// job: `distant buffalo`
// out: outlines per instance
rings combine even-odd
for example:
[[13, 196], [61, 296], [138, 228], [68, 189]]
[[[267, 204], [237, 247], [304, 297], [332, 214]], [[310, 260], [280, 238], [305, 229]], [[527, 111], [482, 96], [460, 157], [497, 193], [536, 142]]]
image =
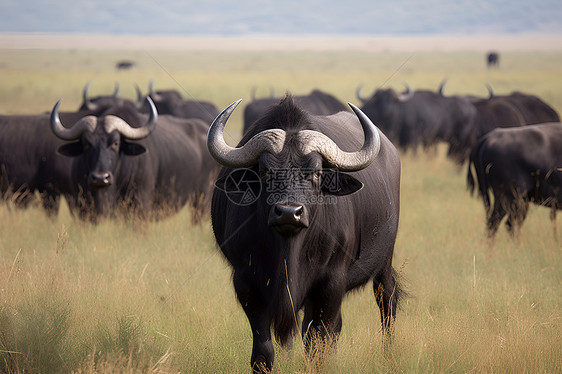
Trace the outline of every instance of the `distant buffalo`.
[[[34, 200], [35, 194], [39, 195], [42, 207], [49, 216], [54, 216], [58, 213], [61, 196], [65, 196], [73, 213], [74, 211], [73, 187], [70, 175], [71, 159], [63, 156], [56, 151], [65, 143], [51, 132], [49, 114], [39, 114], [37, 115], [0, 115], [0, 199], [11, 201], [16, 207], [25, 208]], [[81, 111], [59, 113], [61, 120], [65, 123], [74, 123], [89, 115], [98, 115], [106, 108], [105, 104], [101, 105], [84, 106]]]
[[[49, 115], [44, 113], [39, 115], [0, 115], [0, 198], [5, 201], [10, 201], [16, 208], [25, 208], [29, 206], [38, 192], [43, 209], [50, 216], [56, 216], [59, 209], [61, 196], [70, 196], [72, 188], [70, 173], [71, 160], [57, 153], [58, 147], [62, 146], [63, 142], [52, 134], [49, 125]], [[61, 113], [61, 117], [66, 122], [74, 122], [85, 116], [85, 113]]]
[[[483, 200], [486, 211], [488, 235], [490, 239], [494, 237], [504, 216], [508, 216], [506, 224], [509, 232], [513, 235], [517, 234], [527, 214], [530, 202], [550, 208], [551, 212], [550, 218], [555, 229], [556, 211], [562, 209], [562, 123], [548, 123], [515, 128], [505, 128], [493, 130], [479, 140], [472, 150], [468, 167], [467, 180], [470, 191], [474, 191], [475, 183], [471, 168], [473, 164], [477, 180], [478, 193]], [[493, 194], [493, 208], [489, 193], [490, 189]]]
[[89, 89], [92, 81], [86, 83], [83, 89], [82, 97], [83, 101], [78, 110], [81, 111], [89, 111], [100, 112], [111, 107], [127, 105], [133, 105], [140, 109], [143, 104], [143, 98], [137, 86], [137, 101], [136, 103], [124, 98], [119, 97], [120, 87], [119, 83], [115, 83], [114, 92], [110, 95], [102, 95], [94, 97], [89, 97]]
[[471, 122], [476, 114], [473, 106], [467, 99], [459, 97], [446, 97], [441, 94], [443, 87], [443, 82], [437, 92], [426, 90], [413, 90], [408, 84], [406, 92], [400, 93], [391, 88], [383, 89], [377, 89], [370, 98], [361, 98], [359, 87], [355, 94], [363, 103], [361, 110], [374, 121], [390, 139], [393, 143], [404, 150], [410, 149], [415, 150], [420, 144], [427, 148], [439, 142], [449, 142], [456, 132], [465, 127], [467, 123]]
[[488, 52], [486, 56], [487, 67], [489, 68], [492, 67], [499, 67], [499, 53], [497, 52]]
[[151, 80], [149, 84], [149, 95], [155, 104], [157, 109], [160, 114], [167, 114], [183, 118], [197, 118], [201, 119], [210, 125], [211, 123], [219, 113], [218, 108], [212, 102], [199, 100], [185, 100], [177, 90], [162, 90], [156, 91], [154, 88], [154, 82]]
[[115, 66], [117, 70], [128, 70], [135, 66], [135, 62], [127, 60], [121, 60], [123, 61], [118, 61]]
[[517, 127], [548, 122], [559, 122], [560, 118], [557, 111], [537, 96], [516, 91], [508, 95], [493, 95], [490, 87], [490, 97], [478, 99], [470, 99], [476, 111], [476, 117], [459, 131], [454, 133], [453, 139], [450, 144], [449, 156], [460, 163], [464, 162], [468, 156], [472, 148], [482, 136], [497, 128]]
[[71, 174], [73, 198], [81, 218], [96, 222], [99, 217], [111, 217], [121, 210], [125, 213], [131, 213], [143, 219], [157, 219], [173, 213], [190, 200], [197, 215], [202, 209], [211, 185], [210, 179], [218, 166], [205, 149], [207, 124], [198, 119], [182, 119], [169, 116], [159, 116], [151, 99], [147, 98], [151, 116], [142, 115], [134, 106], [120, 106], [111, 108], [97, 116], [86, 116], [74, 122], [67, 122], [68, 128], [63, 125], [58, 113], [59, 101], [52, 110], [50, 122], [53, 134], [67, 142], [58, 148], [59, 153], [72, 159]]
[[[311, 114], [318, 115], [328, 115], [337, 113], [341, 111], [348, 111], [348, 108], [334, 96], [330, 94], [317, 89], [314, 89], [310, 94], [294, 96], [293, 99], [298, 106]], [[259, 118], [271, 107], [279, 103], [282, 99], [271, 96], [267, 98], [254, 99], [245, 106], [244, 113], [244, 122], [243, 133], [246, 133], [252, 124]]]

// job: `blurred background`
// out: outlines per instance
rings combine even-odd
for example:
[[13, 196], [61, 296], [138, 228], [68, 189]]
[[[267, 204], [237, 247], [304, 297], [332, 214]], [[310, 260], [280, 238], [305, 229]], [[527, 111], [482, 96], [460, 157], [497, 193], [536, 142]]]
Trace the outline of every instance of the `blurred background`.
[[125, 0], [75, 0], [46, 1], [42, 0], [5, 0], [0, 3], [0, 32], [114, 34], [161, 35], [238, 35], [263, 34], [291, 35], [320, 34], [370, 35], [449, 34], [463, 35], [539, 33], [562, 33], [562, 2], [554, 0], [527, 1], [521, 0], [456, 1], [438, 0], [419, 1], [411, 0], [386, 1], [352, 0], [339, 2], [314, 0], [258, 1], [246, 0], [234, 1], [210, 0], [205, 2], [172, 0], [160, 1], [139, 0], [132, 2]]

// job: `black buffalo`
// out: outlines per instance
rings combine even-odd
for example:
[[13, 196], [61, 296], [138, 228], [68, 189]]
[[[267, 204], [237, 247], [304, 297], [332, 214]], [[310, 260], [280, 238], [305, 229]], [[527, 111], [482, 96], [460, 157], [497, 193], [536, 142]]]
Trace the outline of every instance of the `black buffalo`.
[[[0, 198], [13, 202], [16, 207], [25, 208], [34, 200], [35, 194], [39, 193], [42, 205], [48, 215], [53, 216], [57, 214], [60, 204], [61, 195], [69, 197], [71, 192], [70, 167], [70, 160], [58, 154], [57, 149], [64, 143], [52, 134], [49, 124], [49, 114], [41, 115], [6, 115], [0, 116]], [[61, 118], [68, 122], [77, 121], [86, 115], [82, 113], [61, 113]]]
[[153, 81], [150, 81], [149, 86], [149, 95], [155, 104], [157, 109], [160, 114], [167, 114], [183, 118], [198, 118], [203, 120], [209, 125], [219, 113], [218, 109], [212, 102], [197, 100], [185, 100], [177, 90], [155, 90]]
[[486, 56], [486, 60], [487, 66], [488, 68], [493, 67], [499, 67], [499, 54], [500, 53], [496, 52], [491, 51], [493, 52], [488, 52]]
[[525, 124], [534, 124], [550, 122], [560, 122], [560, 117], [556, 110], [543, 100], [537, 96], [517, 91], [515, 91], [508, 95], [495, 95], [491, 98], [494, 99], [503, 100], [510, 103], [516, 107], [519, 111]]
[[[361, 99], [363, 103], [361, 110], [375, 122], [394, 144], [405, 150], [411, 149], [415, 150], [420, 144], [427, 148], [441, 142], [449, 142], [455, 133], [464, 128], [467, 124], [474, 120], [475, 110], [469, 100], [459, 97], [446, 97], [442, 95], [442, 84], [437, 92], [426, 90], [413, 90], [407, 85], [408, 90], [403, 93], [397, 93], [393, 88], [383, 89], [377, 89], [369, 99]], [[361, 97], [358, 89], [357, 96]]]
[[[530, 202], [551, 208], [551, 218], [554, 227], [557, 209], [562, 209], [562, 123], [547, 123], [516, 128], [496, 129], [480, 139], [471, 152], [468, 166], [467, 181], [470, 191], [474, 191], [475, 183], [471, 168], [472, 164], [477, 178], [479, 196], [483, 199], [487, 217], [488, 236], [493, 239], [504, 216], [508, 216], [506, 224], [509, 232], [514, 235], [518, 232], [526, 216]], [[494, 199], [492, 208], [489, 190], [491, 189]]]
[[[341, 111], [346, 111], [349, 109], [334, 96], [328, 93], [316, 89], [307, 95], [300, 95], [293, 98], [296, 104], [311, 114], [320, 115], [328, 115], [337, 113]], [[244, 122], [243, 133], [246, 133], [252, 124], [263, 115], [271, 107], [279, 103], [283, 99], [273, 97], [253, 99], [244, 109]]]
[[59, 101], [51, 112], [51, 129], [56, 136], [68, 142], [59, 148], [59, 153], [73, 158], [71, 173], [74, 198], [77, 202], [80, 217], [94, 221], [101, 217], [114, 215], [120, 209], [138, 214], [140, 218], [158, 218], [177, 211], [189, 200], [193, 203], [197, 214], [211, 185], [210, 180], [215, 163], [205, 149], [207, 124], [197, 119], [180, 119], [168, 116], [159, 116], [151, 100], [147, 98], [151, 113], [149, 119], [134, 108], [123, 106], [112, 108], [98, 116], [87, 116], [74, 123], [68, 123], [72, 127], [64, 128], [58, 114]]
[[[57, 214], [60, 204], [60, 196], [66, 196], [72, 212], [73, 205], [72, 192], [72, 183], [70, 179], [70, 168], [71, 160], [57, 153], [57, 149], [65, 143], [51, 132], [49, 114], [40, 114], [36, 115], [0, 115], [0, 196], [2, 200], [10, 200], [16, 207], [25, 208], [34, 200], [35, 194], [39, 194], [42, 205], [48, 215], [53, 216]], [[61, 119], [66, 123], [74, 123], [89, 115], [99, 115], [106, 105], [95, 105], [95, 111], [85, 108], [81, 111], [60, 113]]]
[[118, 61], [115, 66], [117, 70], [128, 70], [132, 68], [135, 64], [135, 62], [134, 61], [126, 60], [120, 60], [122, 61]]
[[463, 163], [469, 155], [472, 148], [482, 136], [497, 128], [516, 127], [548, 122], [559, 122], [560, 118], [556, 110], [541, 99], [534, 95], [518, 92], [514, 92], [508, 95], [495, 95], [489, 86], [490, 96], [487, 98], [471, 98], [471, 102], [476, 110], [476, 115], [472, 121], [466, 123], [466, 125], [453, 133], [449, 155], [460, 163]]
[[[91, 82], [90, 80], [84, 87], [82, 95], [83, 100], [78, 110], [81, 112], [100, 113], [112, 107], [123, 106], [135, 107], [139, 110], [144, 109], [144, 103], [145, 105], [144, 97], [137, 85], [136, 88], [137, 98], [135, 102], [119, 96], [120, 86], [117, 82], [115, 85], [114, 93], [110, 95], [102, 95], [94, 97], [89, 97], [89, 89]], [[149, 107], [146, 105], [146, 113], [149, 113]]]
[[[392, 264], [399, 214], [400, 162], [396, 148], [390, 142], [359, 109], [351, 105], [355, 115], [347, 111], [328, 116], [311, 115], [297, 106], [289, 96], [258, 119], [244, 136], [237, 148], [229, 147], [222, 138], [225, 124], [238, 102], [232, 104], [219, 115], [209, 129], [208, 146], [213, 157], [224, 166], [219, 175], [212, 198], [211, 213], [212, 224], [217, 243], [232, 267], [234, 288], [251, 326], [253, 341], [251, 364], [255, 370], [271, 370], [274, 356], [270, 327], [281, 344], [288, 343], [295, 332], [297, 311], [304, 308], [301, 332], [308, 352], [315, 338], [337, 337], [342, 327], [341, 303], [346, 293], [373, 280], [375, 297], [380, 309], [383, 332], [390, 332], [400, 294]], [[238, 199], [242, 195], [252, 199]]]

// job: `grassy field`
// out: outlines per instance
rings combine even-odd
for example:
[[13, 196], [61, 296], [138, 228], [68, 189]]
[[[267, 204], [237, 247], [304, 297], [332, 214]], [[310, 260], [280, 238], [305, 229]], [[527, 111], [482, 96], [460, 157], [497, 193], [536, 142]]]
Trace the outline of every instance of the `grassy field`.
[[[138, 228], [135, 223], [117, 220], [93, 226], [74, 220], [64, 204], [57, 219], [48, 219], [38, 207], [18, 212], [8, 205], [0, 208], [0, 372], [33, 373], [249, 372], [251, 333], [244, 314], [233, 294], [230, 271], [215, 244], [209, 221], [192, 227], [187, 209], [166, 220]], [[562, 373], [562, 219], [557, 221], [558, 238], [554, 237], [546, 208], [532, 207], [518, 240], [512, 240], [502, 227], [493, 246], [485, 240], [483, 204], [466, 191], [465, 172], [446, 159], [444, 146], [432, 153], [402, 154], [401, 220], [394, 263], [409, 294], [398, 313], [394, 343], [386, 350], [382, 344], [378, 310], [370, 286], [347, 296], [343, 306], [343, 329], [337, 350], [321, 369], [329, 373], [447, 372], [508, 373]], [[251, 88], [256, 87], [258, 96], [267, 96], [272, 86], [279, 95], [288, 90], [299, 95], [318, 87], [356, 104], [354, 91], [362, 83], [365, 95], [382, 85], [401, 89], [404, 81], [416, 88], [436, 89], [443, 78], [450, 78], [445, 93], [487, 95], [485, 84], [491, 83], [498, 94], [516, 90], [536, 94], [562, 112], [562, 53], [536, 53], [514, 52], [503, 54], [500, 69], [486, 70], [482, 53], [471, 52], [365, 53], [356, 51], [326, 52], [131, 52], [4, 50], [0, 52], [0, 113], [38, 113], [48, 111], [60, 97], [63, 110], [75, 110], [81, 102], [81, 90], [86, 82], [92, 79], [91, 95], [112, 93], [114, 82], [121, 84], [122, 96], [135, 98], [134, 83], [146, 92], [149, 79], [155, 79], [156, 89], [176, 88], [187, 96], [212, 101], [222, 108], [239, 98], [249, 101]], [[305, 359], [301, 339], [295, 338], [292, 352], [276, 348], [276, 373], [311, 372], [317, 367]], [[242, 109], [237, 109], [227, 128], [235, 140], [240, 136]], [[134, 59], [138, 65], [130, 71], [116, 71], [113, 64], [120, 59]]]

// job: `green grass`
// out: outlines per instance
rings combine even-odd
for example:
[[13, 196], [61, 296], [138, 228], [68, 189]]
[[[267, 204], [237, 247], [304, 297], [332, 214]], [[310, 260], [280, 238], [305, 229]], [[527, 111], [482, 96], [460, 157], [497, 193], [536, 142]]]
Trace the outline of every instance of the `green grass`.
[[[21, 211], [0, 205], [0, 372], [14, 373], [107, 372], [249, 372], [251, 331], [232, 289], [231, 272], [215, 245], [208, 219], [199, 226], [191, 226], [187, 208], [169, 219], [141, 227], [121, 219], [93, 226], [74, 220], [64, 204], [58, 217], [51, 221], [36, 207]], [[493, 247], [485, 239], [483, 203], [466, 192], [465, 173], [445, 158], [445, 148], [440, 146], [434, 154], [402, 155], [401, 218], [394, 263], [410, 296], [404, 301], [397, 317], [395, 338], [389, 348], [382, 344], [379, 314], [370, 286], [348, 295], [343, 304], [343, 328], [337, 350], [321, 368], [327, 373], [450, 372], [515, 372], [548, 373], [562, 372], [562, 240], [554, 237], [547, 210], [533, 205], [523, 226], [519, 240], [512, 240], [501, 227]], [[354, 91], [358, 84], [364, 84], [365, 94], [384, 83], [399, 88], [405, 80], [415, 88], [436, 88], [444, 77], [448, 77], [447, 94], [486, 94], [485, 83], [491, 82], [499, 94], [517, 90], [537, 94], [562, 112], [562, 54], [535, 54], [515, 53], [503, 55], [500, 70], [487, 71], [480, 53], [403, 54], [346, 52], [332, 53], [259, 52], [237, 53], [216, 52], [190, 53], [91, 53], [79, 51], [3, 51], [0, 55], [0, 113], [37, 113], [49, 110], [61, 96], [64, 110], [77, 109], [83, 85], [92, 79], [91, 95], [111, 93], [116, 80], [121, 84], [123, 96], [134, 98], [134, 82], [146, 92], [149, 79], [155, 78], [156, 88], [178, 88], [176, 80], [194, 97], [213, 101], [222, 108], [238, 98], [249, 99], [251, 87], [258, 87], [258, 95], [267, 96], [272, 85], [279, 94], [289, 89], [298, 95], [320, 87], [346, 101], [356, 102]], [[276, 373], [311, 372], [317, 367], [306, 360], [300, 338], [295, 338], [292, 352], [276, 347]], [[140, 65], [131, 71], [115, 72], [113, 62], [122, 58], [136, 59]], [[238, 109], [228, 126], [235, 137], [240, 133], [242, 109]], [[562, 234], [562, 223], [559, 217], [556, 229]]]

